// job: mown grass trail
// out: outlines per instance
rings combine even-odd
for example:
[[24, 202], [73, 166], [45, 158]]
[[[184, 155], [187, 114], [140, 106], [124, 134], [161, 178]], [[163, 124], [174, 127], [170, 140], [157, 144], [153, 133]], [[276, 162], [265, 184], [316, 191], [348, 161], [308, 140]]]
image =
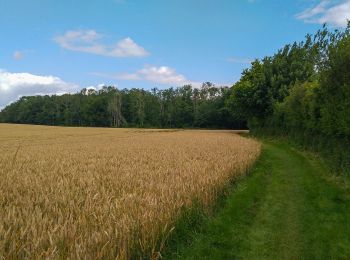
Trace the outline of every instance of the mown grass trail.
[[164, 258], [195, 259], [311, 259], [350, 258], [350, 196], [349, 191], [337, 184], [319, 162], [291, 148], [287, 144], [264, 142], [262, 155], [249, 177], [239, 183], [235, 189], [227, 199], [224, 205], [215, 216], [208, 219], [200, 230], [190, 232], [187, 236], [183, 238], [186, 242], [180, 244], [170, 254], [166, 254]]

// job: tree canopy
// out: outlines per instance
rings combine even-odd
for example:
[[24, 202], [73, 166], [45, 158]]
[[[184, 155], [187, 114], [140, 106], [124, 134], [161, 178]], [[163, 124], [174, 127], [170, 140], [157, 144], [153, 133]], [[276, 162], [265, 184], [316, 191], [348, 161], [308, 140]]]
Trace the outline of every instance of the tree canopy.
[[227, 102], [231, 110], [243, 120], [247, 120], [250, 129], [257, 133], [280, 134], [291, 137], [298, 142], [322, 151], [335, 160], [337, 165], [350, 169], [350, 43], [350, 23], [345, 30], [328, 31], [326, 25], [314, 35], [307, 35], [305, 41], [288, 45], [279, 50], [275, 55], [254, 61], [251, 67], [243, 72], [240, 80], [233, 86], [231, 95]]
[[201, 128], [244, 128], [245, 124], [242, 120], [234, 119], [225, 105], [226, 101], [230, 95], [231, 91], [230, 87], [217, 87], [208, 82], [203, 84], [201, 88], [194, 88], [189, 85], [177, 88], [159, 89], [155, 88], [149, 91], [137, 88], [120, 90], [113, 86], [104, 86], [100, 90], [84, 89], [75, 94], [44, 96], [26, 96], [9, 105], [0, 113], [1, 122], [36, 124], [54, 125], [77, 126], [120, 127], [147, 127], [170, 128], [196, 127]]

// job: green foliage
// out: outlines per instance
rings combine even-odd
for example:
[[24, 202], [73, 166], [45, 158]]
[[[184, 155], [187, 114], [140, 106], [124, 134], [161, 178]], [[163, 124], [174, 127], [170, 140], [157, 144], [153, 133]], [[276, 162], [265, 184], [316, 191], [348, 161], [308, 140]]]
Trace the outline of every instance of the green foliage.
[[290, 129], [297, 130], [312, 130], [317, 128], [318, 124], [316, 118], [316, 106], [314, 103], [315, 95], [315, 91], [320, 85], [316, 82], [304, 82], [306, 83], [298, 84], [294, 85], [290, 91], [289, 95], [285, 99], [283, 102], [277, 103], [275, 104], [274, 113], [272, 120], [275, 121], [271, 124], [277, 126], [286, 130]]
[[255, 118], [263, 118], [270, 113], [272, 104], [270, 95], [269, 95], [264, 73], [262, 70], [263, 66], [260, 62], [257, 61], [252, 63], [252, 71], [247, 70], [243, 72], [242, 80], [237, 83], [234, 88], [231, 98], [227, 103], [232, 106], [232, 111], [239, 117], [243, 119], [249, 120]]
[[329, 58], [327, 62], [325, 70], [321, 73], [321, 87], [317, 95], [318, 100], [320, 107], [320, 126], [323, 133], [329, 135], [350, 136], [350, 56], [350, 35], [347, 35], [335, 45], [330, 47], [329, 52]]
[[256, 133], [262, 132], [271, 134], [286, 135], [312, 149], [320, 152], [330, 158], [335, 167], [342, 170], [346, 169], [350, 170], [350, 74], [350, 25], [343, 31], [336, 30], [332, 32], [324, 26], [315, 36], [307, 35], [305, 41], [286, 46], [270, 57], [266, 57], [260, 61], [254, 61], [249, 69], [244, 71], [241, 78], [233, 87], [231, 97], [226, 101], [234, 116], [247, 120], [251, 129]]
[[202, 88], [193, 88], [189, 85], [178, 88], [171, 88], [160, 90], [155, 88], [150, 91], [135, 88], [119, 90], [114, 87], [104, 87], [97, 91], [93, 89], [83, 89], [80, 93], [63, 95], [24, 97], [6, 107], [0, 114], [1, 121], [13, 123], [43, 124], [48, 125], [122, 127], [140, 127], [175, 128], [190, 127], [213, 128], [244, 128], [245, 124], [240, 120], [232, 118], [229, 111], [225, 106], [226, 101], [230, 95], [230, 89], [226, 87], [217, 87], [208, 82], [203, 84]]

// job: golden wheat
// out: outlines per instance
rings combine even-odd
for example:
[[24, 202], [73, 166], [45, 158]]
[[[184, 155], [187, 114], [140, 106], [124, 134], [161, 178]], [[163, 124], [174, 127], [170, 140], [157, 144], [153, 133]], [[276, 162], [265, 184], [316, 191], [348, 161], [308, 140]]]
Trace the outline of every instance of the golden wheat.
[[123, 258], [131, 258], [135, 252], [155, 259], [165, 240], [174, 227], [176, 221], [185, 207], [190, 207], [194, 200], [201, 202], [204, 208], [211, 206], [221, 188], [233, 178], [245, 173], [260, 153], [260, 145], [255, 141], [241, 137], [229, 131], [175, 131], [122, 129], [70, 128], [0, 124], [0, 258]]

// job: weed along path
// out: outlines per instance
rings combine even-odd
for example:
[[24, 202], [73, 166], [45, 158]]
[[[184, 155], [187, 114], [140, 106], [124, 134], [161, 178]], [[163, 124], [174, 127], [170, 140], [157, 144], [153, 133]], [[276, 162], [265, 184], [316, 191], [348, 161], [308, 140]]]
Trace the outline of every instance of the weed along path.
[[200, 230], [193, 231], [186, 237], [187, 241], [178, 245], [166, 258], [197, 259], [315, 259], [350, 258], [350, 193], [332, 179], [331, 176], [319, 162], [291, 148], [286, 144], [265, 142], [263, 146], [262, 155], [249, 177], [239, 182], [222, 206], [215, 215], [205, 220]]

